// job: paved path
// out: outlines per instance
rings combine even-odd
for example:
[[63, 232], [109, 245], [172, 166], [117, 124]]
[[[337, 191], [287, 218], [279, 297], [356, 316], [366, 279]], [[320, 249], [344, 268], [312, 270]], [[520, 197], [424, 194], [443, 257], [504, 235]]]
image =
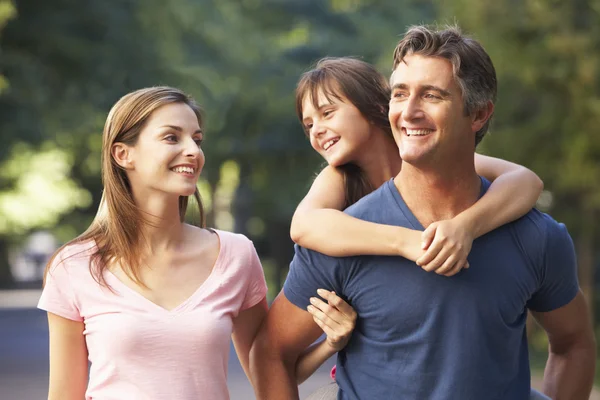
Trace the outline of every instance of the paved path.
[[[48, 370], [48, 334], [46, 316], [44, 312], [34, 309], [40, 292], [32, 289], [31, 291], [0, 291], [0, 400], [37, 400], [46, 398], [47, 394]], [[239, 363], [232, 346], [230, 354], [228, 386], [230, 390], [231, 400], [255, 400], [252, 389]], [[329, 371], [335, 360], [331, 359], [300, 387], [300, 397], [304, 398], [317, 388], [330, 382]], [[540, 377], [534, 377], [532, 385], [538, 389], [541, 385]], [[594, 391], [589, 400], [600, 400], [600, 392]]]
[[[0, 400], [38, 400], [47, 398], [48, 370], [48, 334], [46, 316], [45, 312], [33, 309], [22, 308], [18, 309], [6, 309], [0, 309]], [[228, 386], [230, 390], [231, 400], [255, 400], [252, 389], [239, 363], [232, 346], [230, 354]], [[330, 382], [329, 371], [334, 363], [332, 358], [307, 381], [300, 388], [300, 395], [303, 399], [319, 387]]]

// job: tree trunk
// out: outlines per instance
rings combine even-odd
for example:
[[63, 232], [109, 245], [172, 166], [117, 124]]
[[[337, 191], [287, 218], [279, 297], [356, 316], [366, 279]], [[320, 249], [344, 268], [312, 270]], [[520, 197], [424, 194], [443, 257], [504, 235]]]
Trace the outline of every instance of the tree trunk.
[[0, 237], [0, 288], [9, 288], [13, 287], [15, 283], [11, 273], [10, 268], [8, 256], [8, 243], [4, 238]]

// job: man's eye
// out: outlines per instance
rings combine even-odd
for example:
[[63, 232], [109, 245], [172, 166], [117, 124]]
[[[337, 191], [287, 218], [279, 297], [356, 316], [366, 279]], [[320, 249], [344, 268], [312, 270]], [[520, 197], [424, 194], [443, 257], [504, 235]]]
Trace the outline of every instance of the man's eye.
[[425, 96], [425, 98], [430, 99], [440, 99], [440, 97], [436, 95], [431, 93], [427, 93]]
[[393, 95], [394, 98], [400, 98], [405, 97], [405, 93], [403, 92], [394, 92]]

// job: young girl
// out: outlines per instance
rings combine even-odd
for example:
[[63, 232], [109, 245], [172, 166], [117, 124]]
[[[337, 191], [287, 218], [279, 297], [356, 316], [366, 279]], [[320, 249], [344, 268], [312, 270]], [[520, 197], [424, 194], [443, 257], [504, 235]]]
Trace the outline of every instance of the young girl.
[[[261, 266], [252, 242], [242, 235], [203, 228], [203, 212], [196, 184], [204, 163], [202, 118], [195, 102], [179, 90], [166, 87], [156, 87], [136, 91], [121, 98], [110, 111], [103, 131], [102, 174], [104, 189], [100, 211], [87, 231], [58, 250], [48, 265], [39, 308], [48, 311], [50, 339], [49, 400], [90, 399], [229, 399], [226, 381], [229, 344], [232, 339], [242, 366], [247, 374], [250, 348], [267, 309], [266, 286]], [[298, 363], [299, 378], [303, 379], [324, 361], [318, 346]], [[183, 223], [190, 195], [194, 197], [199, 207], [200, 227]], [[91, 363], [88, 377], [88, 359]]]
[[[474, 205], [451, 220], [435, 222], [421, 232], [402, 227], [377, 224], [356, 219], [341, 211], [371, 192], [399, 173], [402, 163], [387, 117], [391, 91], [386, 79], [371, 65], [359, 60], [344, 58], [325, 58], [301, 77], [296, 90], [296, 103], [297, 113], [312, 146], [328, 163], [315, 180], [294, 214], [291, 227], [291, 237], [297, 244], [331, 256], [341, 257], [365, 254], [382, 255], [399, 255], [414, 261], [420, 268], [450, 277], [468, 266], [467, 257], [474, 239], [524, 215], [533, 207], [543, 188], [541, 180], [530, 170], [507, 161], [475, 154], [475, 166], [478, 173], [493, 182], [486, 194]], [[329, 292], [320, 291], [319, 295], [324, 301], [315, 296], [308, 310], [318, 325], [325, 330], [338, 328], [338, 347], [343, 348], [351, 334], [356, 316], [350, 306]]]

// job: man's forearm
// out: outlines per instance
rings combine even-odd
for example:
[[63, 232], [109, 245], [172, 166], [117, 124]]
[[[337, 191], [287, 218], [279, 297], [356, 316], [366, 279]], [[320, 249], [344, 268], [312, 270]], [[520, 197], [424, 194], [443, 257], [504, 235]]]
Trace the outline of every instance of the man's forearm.
[[550, 351], [549, 358], [544, 373], [543, 392], [549, 396], [554, 400], [588, 400], [592, 389], [595, 370], [595, 345], [592, 340], [592, 343], [582, 346], [573, 349], [565, 352], [557, 353]]
[[260, 346], [253, 346], [250, 356], [252, 379], [257, 400], [298, 400], [299, 398], [295, 372], [295, 362], [287, 362], [281, 357], [275, 354], [268, 354], [268, 349], [261, 349]]

